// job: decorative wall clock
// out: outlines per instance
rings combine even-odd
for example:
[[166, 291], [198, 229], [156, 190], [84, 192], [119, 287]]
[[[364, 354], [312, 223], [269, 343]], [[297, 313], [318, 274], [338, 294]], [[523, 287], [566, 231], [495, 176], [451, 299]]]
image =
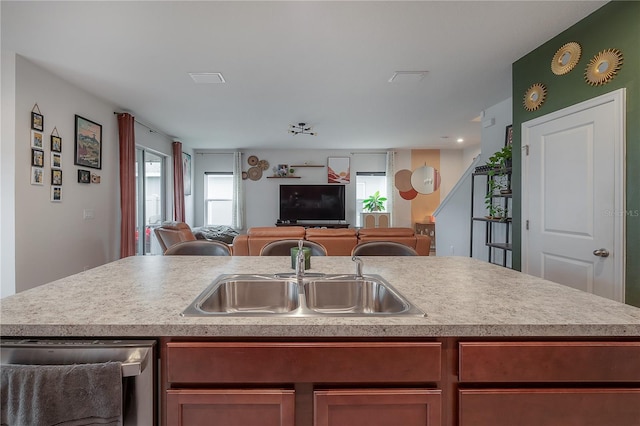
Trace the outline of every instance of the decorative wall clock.
[[617, 49], [607, 49], [600, 52], [591, 59], [586, 68], [584, 77], [587, 83], [593, 86], [603, 85], [611, 81], [616, 76], [618, 71], [621, 69], [623, 62], [623, 56], [621, 51]]
[[535, 83], [530, 87], [526, 90], [524, 97], [524, 102], [523, 100], [524, 108], [528, 111], [534, 111], [540, 108], [546, 99], [547, 90], [544, 84], [540, 83]]
[[554, 56], [551, 62], [551, 69], [554, 74], [559, 75], [563, 75], [571, 71], [577, 64], [581, 56], [581, 46], [576, 42], [569, 42], [560, 47]]

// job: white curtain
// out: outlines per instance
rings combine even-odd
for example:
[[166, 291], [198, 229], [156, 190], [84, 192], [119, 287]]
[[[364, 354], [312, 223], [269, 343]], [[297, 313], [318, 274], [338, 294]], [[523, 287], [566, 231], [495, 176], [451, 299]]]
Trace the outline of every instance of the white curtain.
[[390, 218], [389, 222], [391, 227], [395, 226], [394, 225], [393, 202], [395, 191], [395, 151], [387, 151], [386, 158], [386, 170], [385, 170], [387, 186], [387, 202], [386, 209], [390, 214]]
[[232, 226], [237, 229], [244, 229], [244, 196], [242, 174], [242, 160], [241, 162], [242, 152], [234, 152], [233, 183], [233, 207]]

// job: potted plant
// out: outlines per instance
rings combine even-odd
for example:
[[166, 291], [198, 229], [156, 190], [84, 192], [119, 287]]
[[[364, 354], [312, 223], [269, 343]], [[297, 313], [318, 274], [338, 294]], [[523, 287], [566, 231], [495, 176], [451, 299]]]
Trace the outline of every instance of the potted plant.
[[491, 156], [486, 163], [488, 169], [487, 174], [488, 178], [487, 187], [487, 192], [485, 196], [485, 204], [487, 208], [488, 218], [495, 219], [502, 219], [507, 217], [507, 210], [494, 204], [493, 199], [497, 194], [506, 195], [511, 193], [510, 181], [506, 176], [512, 165], [512, 145], [508, 144]]
[[375, 192], [375, 193], [367, 198], [363, 202], [363, 209], [369, 212], [384, 211], [384, 203], [388, 198], [380, 196], [379, 190]]

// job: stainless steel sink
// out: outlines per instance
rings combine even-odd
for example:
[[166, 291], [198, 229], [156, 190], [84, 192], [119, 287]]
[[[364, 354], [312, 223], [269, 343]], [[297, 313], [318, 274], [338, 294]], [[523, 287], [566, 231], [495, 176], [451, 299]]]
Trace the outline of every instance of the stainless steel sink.
[[381, 277], [376, 275], [366, 275], [360, 278], [353, 275], [326, 275], [322, 274], [298, 278], [284, 274], [267, 275], [244, 274], [240, 275], [221, 275], [197, 297], [181, 315], [186, 316], [214, 316], [218, 315], [235, 316], [345, 316], [425, 316], [424, 312], [417, 308]]
[[195, 316], [215, 314], [280, 314], [294, 311], [299, 305], [299, 286], [295, 280], [289, 280], [277, 279], [270, 276], [246, 275], [221, 276], [195, 299], [193, 303], [182, 313], [186, 316]]
[[310, 310], [323, 314], [400, 314], [410, 309], [409, 303], [395, 292], [391, 291], [388, 286], [380, 281], [367, 278], [358, 280], [341, 279], [337, 280], [318, 280], [305, 283], [305, 301]]

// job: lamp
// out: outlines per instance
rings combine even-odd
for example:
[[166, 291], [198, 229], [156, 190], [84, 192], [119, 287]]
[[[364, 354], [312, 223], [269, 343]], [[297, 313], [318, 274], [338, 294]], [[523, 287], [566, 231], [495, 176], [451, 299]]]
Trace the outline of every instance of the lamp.
[[289, 128], [288, 132], [294, 135], [301, 134], [306, 134], [314, 136], [318, 135], [317, 134], [317, 132], [311, 132], [312, 128], [311, 126], [307, 127], [306, 123], [298, 123], [298, 125], [290, 125]]

